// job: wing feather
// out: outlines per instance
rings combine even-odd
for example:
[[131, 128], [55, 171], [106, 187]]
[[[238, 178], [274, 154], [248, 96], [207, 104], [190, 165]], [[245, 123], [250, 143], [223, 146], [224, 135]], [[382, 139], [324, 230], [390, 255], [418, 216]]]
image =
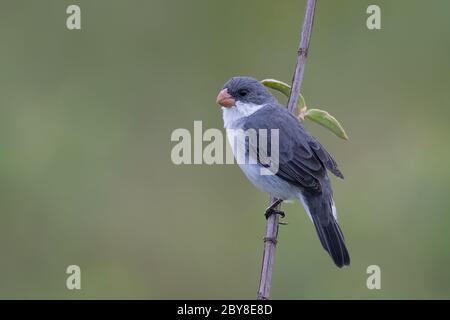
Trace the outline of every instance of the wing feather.
[[[259, 129], [279, 129], [279, 168], [276, 174], [279, 177], [304, 189], [314, 192], [321, 192], [321, 180], [326, 174], [326, 168], [339, 177], [343, 177], [337, 166], [336, 162], [320, 143], [308, 133], [301, 123], [281, 105], [272, 104], [262, 108], [249, 117], [244, 120], [243, 126], [244, 130], [250, 129], [255, 129], [258, 139], [258, 145], [248, 145], [246, 151], [255, 150], [258, 155], [258, 162], [262, 165], [266, 166], [259, 161], [259, 157], [261, 150], [259, 150]], [[268, 133], [267, 142], [267, 150], [270, 154], [272, 143], [270, 133]]]

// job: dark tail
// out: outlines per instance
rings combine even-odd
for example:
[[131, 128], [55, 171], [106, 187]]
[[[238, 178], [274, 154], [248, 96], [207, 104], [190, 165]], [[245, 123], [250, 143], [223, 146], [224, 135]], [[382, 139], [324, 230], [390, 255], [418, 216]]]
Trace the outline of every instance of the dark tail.
[[336, 220], [333, 215], [333, 202], [330, 196], [331, 201], [326, 201], [324, 195], [317, 195], [310, 197], [304, 197], [305, 203], [307, 205], [321, 243], [323, 247], [330, 255], [336, 265], [340, 268], [350, 264], [350, 259], [348, 251], [346, 247], [343, 234]]
[[350, 264], [350, 259], [348, 251], [345, 244], [344, 237], [340, 228], [336, 220], [332, 217], [327, 225], [325, 225], [319, 221], [319, 219], [317, 215], [312, 214], [313, 221], [318, 235], [321, 243], [323, 247], [329, 254], [333, 260], [336, 265], [340, 268]]

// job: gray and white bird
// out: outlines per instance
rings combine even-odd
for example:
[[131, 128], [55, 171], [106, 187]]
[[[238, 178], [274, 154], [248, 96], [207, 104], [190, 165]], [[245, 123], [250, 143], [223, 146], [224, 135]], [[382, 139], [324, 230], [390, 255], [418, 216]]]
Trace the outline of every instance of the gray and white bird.
[[[259, 158], [261, 152], [259, 143], [248, 141], [240, 146], [246, 150], [236, 150], [235, 141], [229, 141], [235, 156], [237, 152], [244, 152], [247, 156], [251, 150], [256, 150], [257, 158], [255, 162], [238, 163], [240, 167], [250, 181], [261, 190], [278, 199], [275, 204], [280, 204], [283, 200], [299, 199], [314, 225], [323, 248], [328, 252], [336, 265], [340, 268], [350, 264], [350, 258], [345, 243], [343, 234], [337, 222], [336, 210], [330, 181], [327, 173], [327, 169], [337, 176], [343, 178], [334, 160], [321, 144], [308, 132], [300, 121], [283, 106], [276, 99], [265, 86], [255, 79], [250, 77], [232, 77], [224, 86], [217, 97], [217, 103], [222, 106], [224, 125], [230, 140], [229, 129], [241, 129], [245, 131], [252, 129], [259, 135], [260, 129], [270, 130], [278, 129], [279, 141], [278, 139], [279, 157], [278, 170], [273, 175], [261, 175], [261, 168], [267, 167], [266, 162], [262, 163]], [[283, 212], [275, 210], [276, 205], [272, 205], [266, 210], [266, 218], [272, 214], [278, 214], [285, 216]], [[268, 148], [265, 152], [271, 153], [270, 146], [271, 142], [268, 138]]]

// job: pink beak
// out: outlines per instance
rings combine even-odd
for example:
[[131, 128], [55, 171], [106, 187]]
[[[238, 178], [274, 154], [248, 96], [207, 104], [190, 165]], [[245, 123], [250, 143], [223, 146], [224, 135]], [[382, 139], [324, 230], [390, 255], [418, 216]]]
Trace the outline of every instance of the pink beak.
[[227, 89], [224, 89], [220, 91], [217, 97], [216, 102], [220, 105], [228, 108], [234, 106], [235, 104], [236, 103], [234, 98], [229, 94]]

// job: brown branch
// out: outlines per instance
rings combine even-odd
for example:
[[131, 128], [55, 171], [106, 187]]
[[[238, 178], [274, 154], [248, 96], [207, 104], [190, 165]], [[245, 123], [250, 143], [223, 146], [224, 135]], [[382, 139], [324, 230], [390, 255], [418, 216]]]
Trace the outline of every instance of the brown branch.
[[[297, 54], [297, 60], [296, 67], [294, 72], [290, 95], [288, 102], [288, 110], [293, 113], [297, 104], [302, 83], [306, 59], [308, 54], [309, 46], [314, 18], [316, 0], [307, 0], [304, 18], [302, 27], [300, 43]], [[262, 266], [261, 271], [260, 284], [257, 297], [258, 300], [265, 300], [269, 299], [271, 286], [273, 265], [274, 264], [275, 252], [277, 241], [279, 221], [279, 214], [273, 214], [267, 219], [266, 228], [266, 232], [264, 240], [264, 246]], [[269, 204], [270, 205], [276, 200], [271, 197]], [[280, 204], [276, 209], [279, 210], [281, 206]]]

